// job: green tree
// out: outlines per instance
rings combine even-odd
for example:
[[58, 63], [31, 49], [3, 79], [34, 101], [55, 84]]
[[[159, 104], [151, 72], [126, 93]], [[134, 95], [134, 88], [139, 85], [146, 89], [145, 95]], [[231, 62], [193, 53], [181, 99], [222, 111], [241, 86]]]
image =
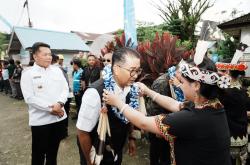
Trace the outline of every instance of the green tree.
[[182, 47], [189, 51], [193, 49], [193, 46], [191, 41], [187, 40], [181, 41], [179, 38], [176, 43], [176, 47]]
[[196, 25], [200, 20], [201, 19], [201, 15], [209, 8], [213, 6], [213, 4], [208, 0], [178, 0], [174, 1], [170, 0], [165, 0], [165, 2], [162, 1], [164, 0], [159, 0], [160, 4], [154, 4], [155, 7], [159, 10], [161, 18], [166, 22], [168, 26], [168, 30], [171, 34], [178, 35], [181, 40], [189, 40], [193, 42], [194, 43], [195, 42], [195, 38], [194, 34]]
[[138, 22], [137, 25], [138, 26], [137, 29], [137, 38], [139, 42], [142, 42], [147, 40], [152, 41], [154, 40], [156, 32], [159, 32], [157, 33], [162, 34], [164, 30], [165, 26], [164, 24], [159, 25], [155, 25], [152, 23], [142, 22]]
[[182, 39], [186, 38], [188, 37], [182, 37], [184, 36], [183, 32], [184, 30], [182, 24], [182, 20], [178, 18], [174, 19], [171, 19], [167, 24], [166, 29], [173, 35], [175, 35]]
[[[138, 42], [142, 42], [147, 40], [152, 41], [154, 40], [156, 32], [157, 32], [161, 35], [164, 31], [167, 31], [166, 24], [154, 25], [154, 24], [150, 22], [138, 21], [137, 24], [137, 38]], [[118, 35], [120, 37], [124, 31], [123, 29], [119, 29], [118, 31], [117, 29], [116, 35]]]
[[1, 47], [3, 44], [6, 44], [6, 38], [7, 38], [5, 34], [0, 32], [0, 50], [2, 50]]
[[7, 45], [10, 39], [10, 35], [5, 33], [1, 33], [0, 31], [0, 56], [1, 56], [3, 51], [4, 53], [7, 48]]
[[218, 46], [217, 51], [218, 53], [223, 59], [232, 58], [236, 50], [237, 46], [239, 43], [239, 41], [234, 39], [232, 42], [231, 37], [232, 36], [227, 35], [229, 34], [224, 33], [225, 38], [224, 42], [223, 40], [218, 42]]

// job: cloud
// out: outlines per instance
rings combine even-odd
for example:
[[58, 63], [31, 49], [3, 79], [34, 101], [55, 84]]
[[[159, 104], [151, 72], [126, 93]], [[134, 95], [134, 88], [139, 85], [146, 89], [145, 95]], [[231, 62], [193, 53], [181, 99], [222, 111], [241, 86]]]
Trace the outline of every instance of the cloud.
[[[86, 32], [104, 33], [116, 30], [123, 27], [123, 0], [29, 0], [31, 20], [35, 28], [38, 28], [51, 30], [66, 31], [68, 32], [72, 30]], [[247, 10], [249, 13], [250, 0], [240, 0], [242, 1], [228, 0], [225, 4], [225, 0], [217, 0], [214, 6], [204, 14], [203, 19], [220, 20], [227, 16], [220, 13], [223, 11], [229, 11], [235, 6], [246, 13]], [[136, 21], [142, 21], [153, 22], [157, 24], [163, 22], [159, 15], [159, 12], [151, 5], [152, 1], [157, 2], [160, 0], [134, 0]], [[0, 0], [0, 14], [6, 18], [11, 24], [15, 25], [20, 17], [23, 7], [24, 0]], [[19, 26], [27, 26], [28, 22], [26, 9], [20, 22]], [[7, 26], [0, 22], [0, 31], [10, 31]]]

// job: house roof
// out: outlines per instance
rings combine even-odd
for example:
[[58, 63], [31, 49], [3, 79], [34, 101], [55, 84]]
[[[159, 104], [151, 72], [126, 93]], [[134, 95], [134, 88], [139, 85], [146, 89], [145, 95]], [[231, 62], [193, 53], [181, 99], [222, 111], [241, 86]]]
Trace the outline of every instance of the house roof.
[[[103, 35], [103, 34], [95, 33], [79, 32], [77, 31], [71, 31], [71, 32], [76, 34], [80, 37], [87, 42], [89, 41], [93, 41], [100, 36]], [[112, 35], [113, 35], [117, 32], [115, 30], [114, 32], [110, 32], [106, 33], [105, 34]]]
[[72, 33], [74, 33], [78, 35], [80, 37], [81, 37], [82, 40], [89, 41], [93, 41], [98, 37], [103, 34], [93, 33], [88, 33], [84, 32], [72, 31]]
[[241, 27], [250, 26], [250, 13], [247, 14], [242, 16], [234, 19], [227, 22], [221, 23], [223, 24], [218, 25], [219, 28], [223, 30], [225, 29], [234, 28]]
[[23, 27], [14, 27], [12, 32], [12, 36], [10, 42], [8, 50], [8, 52], [12, 50], [13, 49], [20, 49], [20, 45], [21, 46], [25, 49], [32, 47], [32, 45], [36, 42], [43, 42], [49, 44], [52, 50], [59, 50], [80, 51], [89, 51], [89, 47], [82, 41], [80, 37], [73, 33], [69, 33], [63, 32], [44, 30], [31, 28]]

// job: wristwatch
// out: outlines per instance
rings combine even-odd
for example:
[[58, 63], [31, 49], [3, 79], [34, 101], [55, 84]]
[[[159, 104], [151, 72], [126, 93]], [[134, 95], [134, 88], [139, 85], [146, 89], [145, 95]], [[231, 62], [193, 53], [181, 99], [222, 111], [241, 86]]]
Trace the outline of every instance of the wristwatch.
[[59, 101], [56, 103], [60, 104], [61, 107], [64, 107], [64, 103]]

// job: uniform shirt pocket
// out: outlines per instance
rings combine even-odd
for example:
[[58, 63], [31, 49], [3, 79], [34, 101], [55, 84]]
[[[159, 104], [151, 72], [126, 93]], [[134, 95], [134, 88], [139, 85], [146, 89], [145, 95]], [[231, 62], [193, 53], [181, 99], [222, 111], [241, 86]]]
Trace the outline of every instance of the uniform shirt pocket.
[[41, 77], [39, 78], [34, 78], [32, 79], [33, 85], [33, 87], [34, 91], [40, 93], [38, 92], [43, 92], [45, 90], [45, 86], [44, 81]]

